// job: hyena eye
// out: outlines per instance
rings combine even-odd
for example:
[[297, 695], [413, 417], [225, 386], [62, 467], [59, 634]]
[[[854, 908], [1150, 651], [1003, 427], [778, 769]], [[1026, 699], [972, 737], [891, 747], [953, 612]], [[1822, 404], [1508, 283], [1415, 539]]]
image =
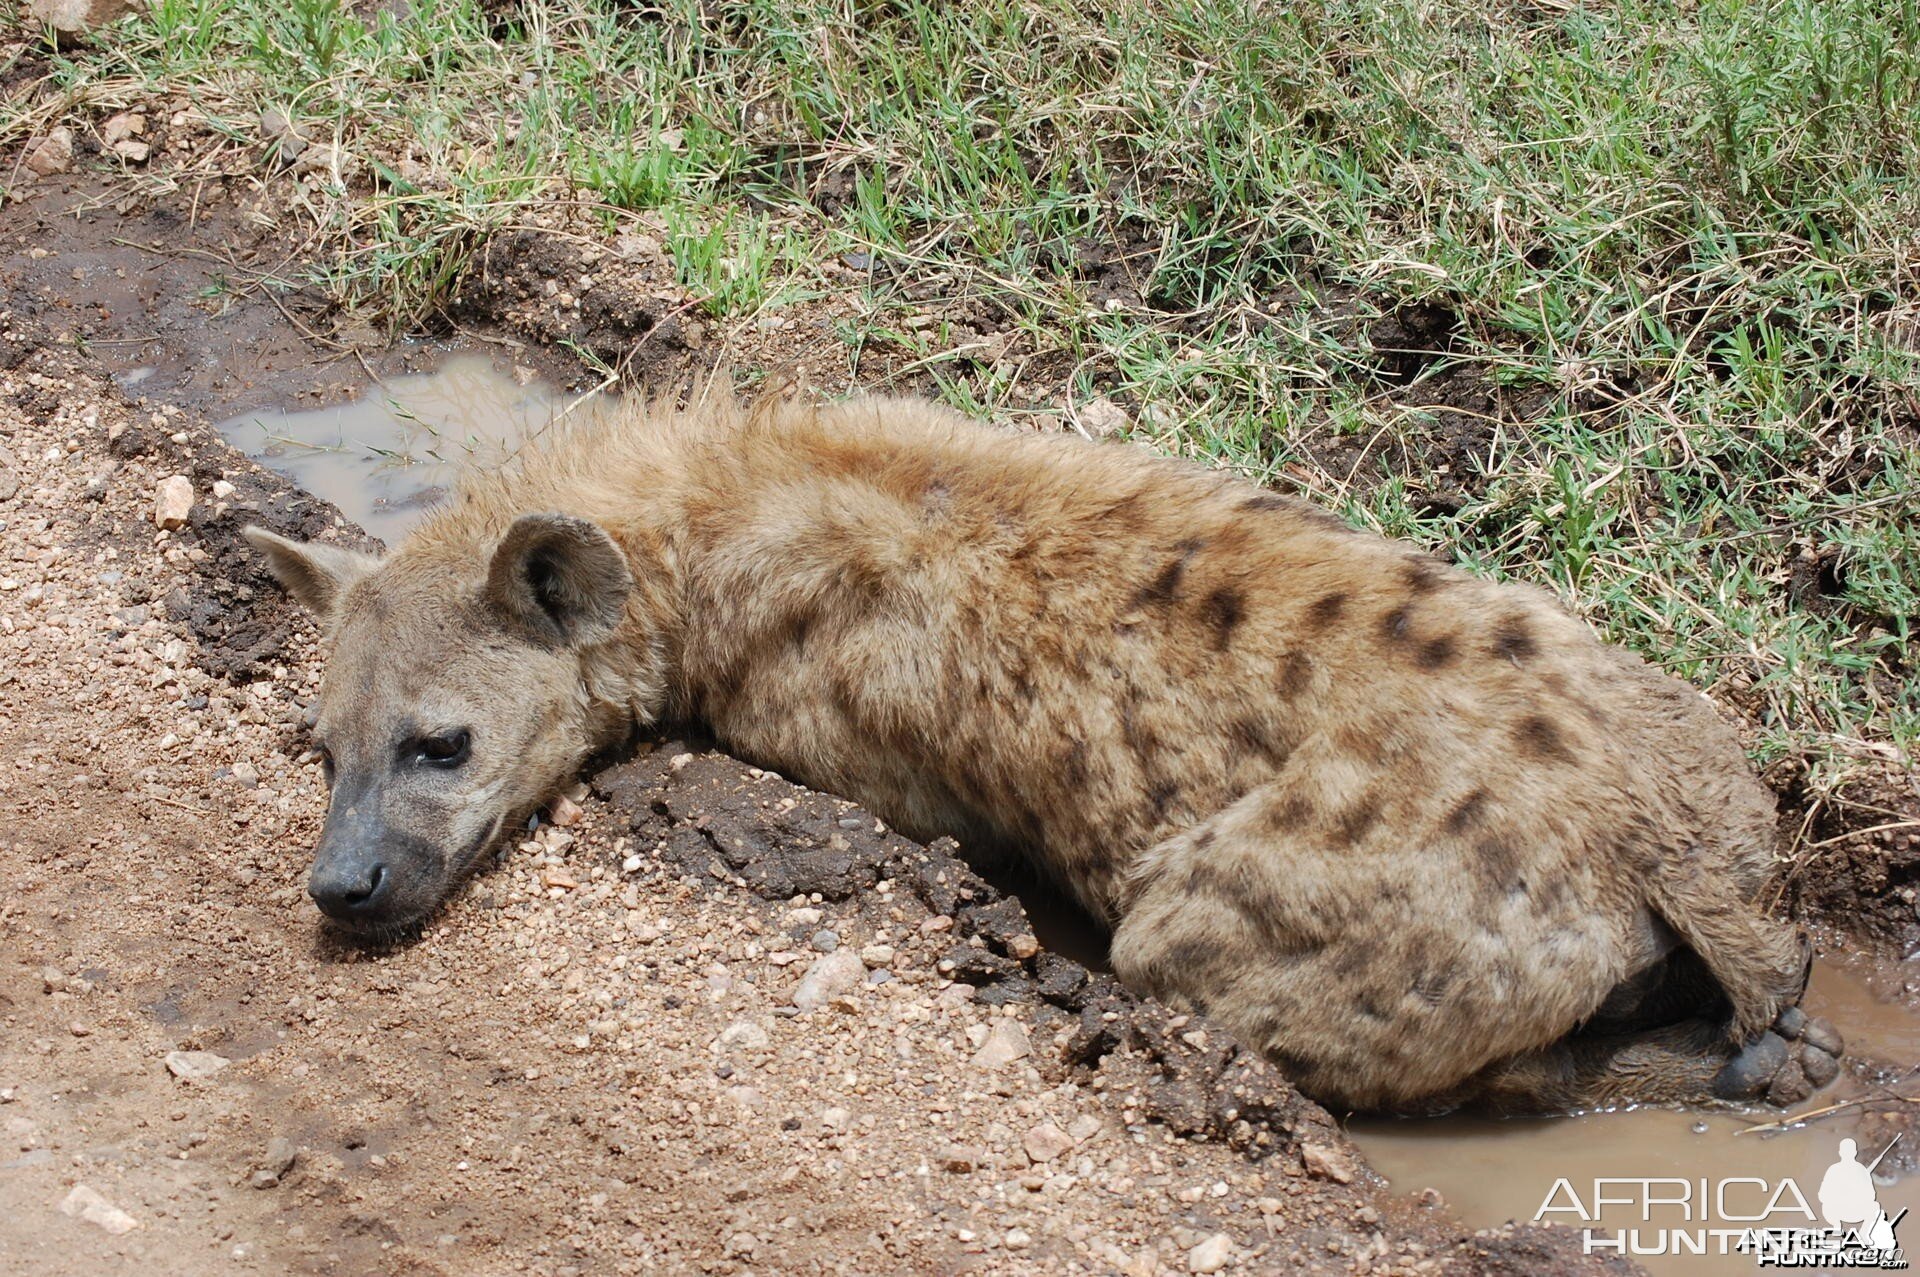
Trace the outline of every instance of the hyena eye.
[[470, 753], [470, 732], [465, 729], [422, 738], [416, 745], [416, 756], [420, 762], [437, 767], [449, 768], [457, 767], [466, 761]]

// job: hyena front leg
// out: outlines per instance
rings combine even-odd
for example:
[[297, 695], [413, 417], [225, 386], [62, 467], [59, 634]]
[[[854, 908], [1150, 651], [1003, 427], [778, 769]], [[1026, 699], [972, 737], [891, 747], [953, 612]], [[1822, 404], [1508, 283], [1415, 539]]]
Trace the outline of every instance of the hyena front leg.
[[1574, 1034], [1553, 1046], [1500, 1061], [1439, 1101], [1436, 1107], [1471, 1105], [1517, 1114], [1554, 1113], [1609, 1108], [1628, 1103], [1704, 1104], [1763, 1100], [1781, 1106], [1795, 1103], [1834, 1079], [1839, 1069], [1840, 1038], [1828, 1022], [1801, 1014], [1787, 1014], [1769, 1031], [1742, 1048], [1730, 1043], [1725, 1019], [1694, 1019], [1638, 1032]]

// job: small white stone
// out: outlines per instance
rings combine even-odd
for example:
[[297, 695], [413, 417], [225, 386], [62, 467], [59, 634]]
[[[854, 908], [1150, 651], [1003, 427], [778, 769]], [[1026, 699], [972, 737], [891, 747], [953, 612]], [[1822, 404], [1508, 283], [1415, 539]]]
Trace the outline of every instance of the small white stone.
[[1010, 1019], [1001, 1018], [995, 1020], [988, 1033], [987, 1039], [971, 1059], [971, 1066], [977, 1070], [995, 1070], [1031, 1054], [1031, 1043], [1025, 1027]]
[[184, 475], [174, 475], [163, 480], [157, 487], [154, 511], [154, 521], [159, 528], [167, 530], [177, 529], [185, 525], [194, 503], [194, 495], [190, 480]]
[[584, 812], [578, 804], [565, 795], [558, 795], [548, 805], [549, 816], [553, 824], [563, 827], [577, 826], [583, 818]]
[[1080, 406], [1077, 415], [1080, 426], [1087, 434], [1097, 438], [1104, 438], [1126, 428], [1130, 424], [1129, 415], [1109, 398], [1102, 396]]
[[175, 1076], [184, 1080], [195, 1081], [208, 1080], [228, 1067], [232, 1061], [215, 1053], [202, 1051], [170, 1051], [163, 1057], [166, 1068]]
[[45, 177], [64, 172], [71, 168], [74, 155], [72, 131], [65, 127], [55, 127], [29, 151], [24, 161], [26, 167], [37, 175]]
[[1235, 1248], [1232, 1238], [1222, 1231], [1209, 1237], [1190, 1250], [1188, 1256], [1188, 1269], [1192, 1274], [1210, 1274], [1219, 1272], [1232, 1260]]
[[811, 965], [793, 994], [793, 1005], [803, 1011], [810, 1011], [824, 1005], [836, 996], [851, 993], [863, 982], [866, 968], [858, 956], [844, 949], [838, 949], [821, 957]]
[[771, 1046], [771, 1038], [766, 1029], [751, 1021], [739, 1021], [726, 1028], [720, 1036], [720, 1042], [723, 1046], [749, 1050], [762, 1050]]
[[215, 480], [211, 487], [211, 494], [217, 500], [225, 500], [230, 498], [236, 493], [237, 489], [235, 485], [226, 479]]
[[1054, 1123], [1046, 1122], [1032, 1128], [1023, 1135], [1023, 1146], [1031, 1159], [1036, 1163], [1046, 1163], [1056, 1159], [1072, 1149], [1075, 1142], [1073, 1138]]
[[123, 1234], [139, 1226], [134, 1217], [115, 1206], [91, 1186], [82, 1183], [76, 1185], [58, 1206], [62, 1213], [94, 1224], [111, 1234]]

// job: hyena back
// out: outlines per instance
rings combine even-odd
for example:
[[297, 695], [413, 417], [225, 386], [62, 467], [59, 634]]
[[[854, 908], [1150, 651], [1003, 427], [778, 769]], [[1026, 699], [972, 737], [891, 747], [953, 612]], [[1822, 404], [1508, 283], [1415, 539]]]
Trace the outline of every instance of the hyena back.
[[1113, 928], [1112, 963], [1135, 986], [1214, 1015], [1325, 1102], [1368, 1108], [1432, 1107], [1477, 1100], [1513, 1109], [1568, 1108], [1630, 1100], [1795, 1099], [1834, 1076], [1837, 1037], [1793, 1008], [1806, 981], [1803, 941], [1757, 903], [1772, 862], [1773, 813], [1732, 737], [1699, 694], [1594, 637], [1540, 593], [1479, 580], [1408, 546], [1356, 531], [1309, 505], [1133, 448], [994, 433], [923, 403], [873, 399], [817, 408], [772, 400], [750, 411], [714, 396], [680, 413], [640, 409], [479, 477], [384, 561], [257, 536], [282, 579], [327, 621], [331, 649], [317, 730], [339, 773], [313, 879], [316, 900], [347, 925], [374, 932], [418, 919], [447, 894], [505, 827], [594, 751], [639, 724], [697, 720], [743, 757], [866, 805], [907, 832], [1030, 857]]

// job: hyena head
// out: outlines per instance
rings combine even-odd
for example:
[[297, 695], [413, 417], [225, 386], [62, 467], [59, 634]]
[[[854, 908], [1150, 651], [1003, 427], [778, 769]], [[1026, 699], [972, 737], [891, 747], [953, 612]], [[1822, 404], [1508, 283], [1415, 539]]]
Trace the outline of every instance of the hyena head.
[[608, 710], [588, 695], [585, 664], [622, 624], [633, 583], [625, 557], [604, 530], [585, 520], [554, 513], [518, 517], [490, 554], [407, 547], [381, 559], [322, 544], [293, 542], [256, 527], [245, 532], [280, 582], [321, 620], [327, 635], [327, 661], [314, 722], [314, 743], [324, 754], [331, 793], [328, 813], [312, 866], [308, 890], [325, 914], [363, 938], [388, 938], [427, 916], [472, 871], [503, 831], [526, 816], [606, 738]]

